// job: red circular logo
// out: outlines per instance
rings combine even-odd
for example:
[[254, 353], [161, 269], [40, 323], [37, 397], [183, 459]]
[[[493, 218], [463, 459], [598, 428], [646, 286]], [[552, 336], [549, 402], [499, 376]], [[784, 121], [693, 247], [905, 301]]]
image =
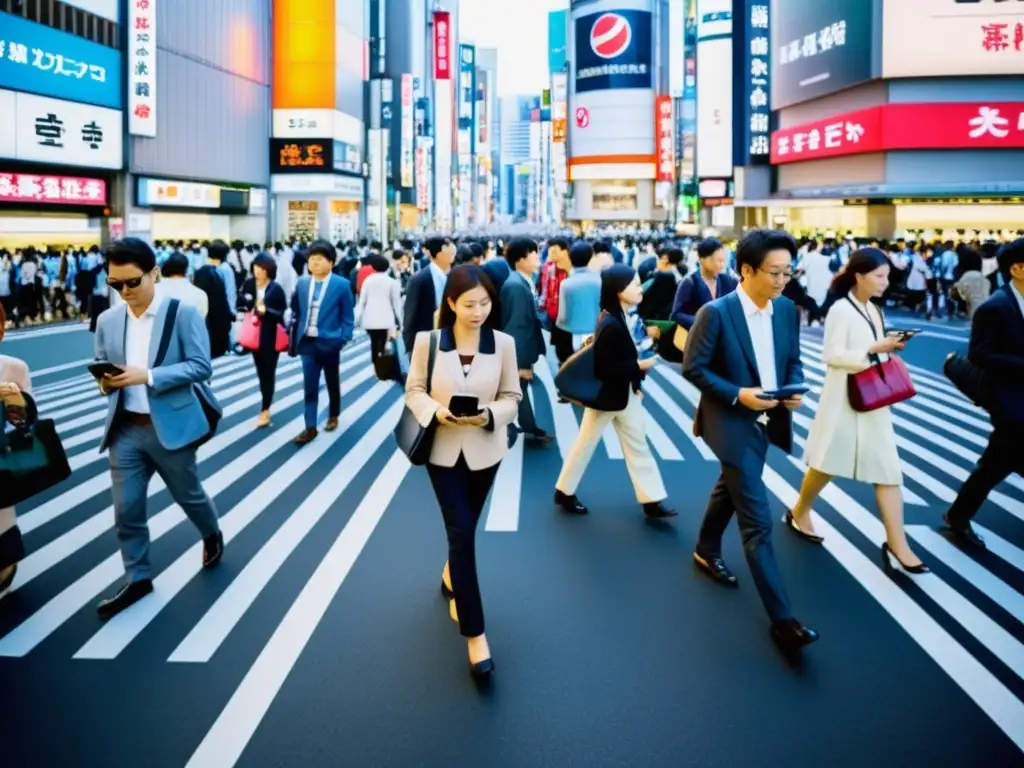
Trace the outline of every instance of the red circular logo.
[[625, 17], [616, 13], [607, 13], [600, 16], [592, 26], [590, 34], [590, 44], [593, 51], [597, 56], [606, 59], [616, 58], [625, 52], [631, 41], [631, 27]]
[[585, 128], [589, 125], [590, 119], [589, 109], [588, 111], [585, 107], [578, 107], [575, 112], [575, 119], [576, 123], [579, 128]]

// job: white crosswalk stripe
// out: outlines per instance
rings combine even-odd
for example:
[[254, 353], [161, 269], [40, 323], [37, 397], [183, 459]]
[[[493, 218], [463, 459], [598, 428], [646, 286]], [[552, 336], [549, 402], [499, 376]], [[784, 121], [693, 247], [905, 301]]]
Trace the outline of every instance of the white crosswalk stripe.
[[[202, 665], [222, 655], [271, 581], [311, 538], [323, 519], [355, 510], [313, 573], [283, 613], [276, 630], [192, 758], [190, 765], [234, 765], [409, 472], [408, 462], [395, 451], [391, 433], [400, 412], [401, 393], [395, 385], [375, 382], [365, 339], [348, 347], [342, 361], [344, 399], [341, 428], [297, 452], [289, 443], [301, 428], [302, 379], [299, 361], [286, 358], [280, 363], [274, 411], [281, 424], [259, 433], [252, 428], [260, 397], [250, 359], [230, 357], [216, 361], [213, 385], [225, 413], [219, 433], [197, 455], [205, 489], [218, 504], [227, 544], [258, 528], [269, 531], [254, 553], [176, 636], [167, 662]], [[925, 576], [889, 578], [879, 568], [884, 529], [868, 490], [842, 480], [825, 489], [816, 505], [815, 524], [831, 556], [1013, 741], [1024, 750], [1024, 705], [1002, 680], [1008, 675], [1024, 679], [1024, 550], [1012, 527], [1024, 519], [1024, 482], [1014, 477], [991, 494], [976, 527], [990, 547], [983, 559], [955, 548], [936, 528], [986, 445], [992, 430], [986, 416], [937, 373], [911, 367], [919, 396], [892, 411], [905, 484], [909, 539], [934, 572]], [[149, 492], [153, 548], [175, 547], [154, 575], [155, 593], [102, 626], [72, 620], [120, 580], [124, 571], [115, 544], [107, 458], [96, 451], [106, 411], [91, 379], [68, 366], [68, 378], [45, 386], [37, 394], [42, 416], [56, 419], [75, 474], [69, 482], [21, 506], [18, 521], [30, 546], [13, 588], [23, 596], [24, 617], [0, 638], [0, 657], [46, 654], [49, 637], [69, 634], [74, 658], [115, 662], [164, 615], [201, 574], [201, 544], [174, 536], [188, 528], [183, 512], [166, 496], [164, 483], [155, 477]], [[714, 453], [692, 430], [699, 393], [673, 366], [659, 364], [644, 386], [649, 442], [665, 473], [718, 473]], [[804, 410], [794, 413], [794, 456], [772, 451], [763, 476], [770, 493], [784, 509], [794, 504], [803, 470], [802, 448], [815, 415], [826, 369], [821, 362], [821, 334], [807, 333], [802, 339], [806, 378], [811, 388]], [[519, 440], [499, 470], [480, 535], [545, 525], [522, 504], [534, 462], [559, 463], [559, 457]], [[579, 408], [558, 401], [551, 361], [536, 366], [538, 412], [552, 414], [555, 442], [563, 460], [579, 433]], [[606, 432], [593, 462], [622, 462], [622, 448], [613, 432]], [[359, 475], [372, 466], [376, 474], [369, 489], [352, 499]]]

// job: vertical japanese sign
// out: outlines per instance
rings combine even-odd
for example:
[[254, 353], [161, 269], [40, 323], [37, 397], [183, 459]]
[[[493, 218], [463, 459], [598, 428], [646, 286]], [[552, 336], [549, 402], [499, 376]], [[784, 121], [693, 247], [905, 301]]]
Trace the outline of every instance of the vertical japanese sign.
[[476, 98], [475, 91], [475, 47], [463, 44], [459, 46], [460, 63], [459, 70], [458, 105], [458, 122], [459, 130], [472, 130], [474, 123], [474, 110]]
[[402, 188], [412, 188], [414, 184], [414, 115], [413, 78], [412, 74], [406, 73], [401, 76], [401, 92], [400, 96], [401, 116], [400, 143], [400, 164], [401, 184]]
[[672, 97], [665, 95], [658, 95], [655, 101], [655, 128], [657, 163], [657, 174], [656, 178], [658, 182], [672, 182], [674, 178], [675, 148], [674, 142], [673, 109]]
[[767, 163], [770, 153], [770, 66], [769, 53], [770, 25], [769, 4], [765, 1], [749, 5], [746, 22], [745, 46], [746, 110], [745, 144], [747, 156], [742, 164], [758, 165]]
[[157, 33], [156, 8], [157, 0], [129, 0], [129, 8], [127, 54], [129, 58], [128, 83], [129, 135], [154, 138], [157, 134], [157, 66], [156, 37]]
[[445, 11], [435, 11], [433, 15], [434, 61], [434, 80], [451, 80], [451, 38], [450, 13]]
[[416, 201], [418, 209], [422, 212], [430, 211], [431, 183], [431, 152], [433, 139], [425, 136], [415, 138], [415, 169]]

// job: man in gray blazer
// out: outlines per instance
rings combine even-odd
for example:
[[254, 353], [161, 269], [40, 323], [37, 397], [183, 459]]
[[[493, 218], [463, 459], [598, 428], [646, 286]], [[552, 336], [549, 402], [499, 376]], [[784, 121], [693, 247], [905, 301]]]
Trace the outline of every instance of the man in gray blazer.
[[533, 367], [546, 351], [532, 280], [540, 265], [538, 244], [534, 241], [523, 236], [511, 239], [505, 250], [505, 257], [512, 273], [502, 286], [500, 294], [501, 330], [514, 338], [522, 393], [518, 418], [520, 431], [528, 437], [544, 443], [552, 442], [553, 436], [541, 429], [537, 424], [529, 394], [529, 386], [533, 379]]
[[196, 447], [211, 435], [221, 412], [208, 383], [213, 373], [205, 320], [195, 308], [155, 292], [156, 257], [149, 245], [132, 237], [112, 244], [107, 253], [109, 287], [122, 296], [124, 302], [99, 316], [95, 339], [95, 360], [115, 365], [122, 373], [102, 376], [99, 389], [108, 399], [108, 412], [100, 452], [109, 449], [116, 530], [128, 582], [112, 597], [99, 603], [97, 613], [106, 621], [153, 591], [149, 553], [150, 539], [147, 521], [148, 485], [154, 471], [160, 474], [172, 497], [199, 530], [204, 542], [203, 568], [212, 568], [221, 562], [224, 544], [215, 506], [202, 487], [197, 469]]
[[763, 398], [764, 394], [804, 382], [800, 353], [799, 316], [794, 304], [780, 294], [790, 278], [797, 245], [787, 233], [770, 230], [751, 230], [743, 236], [735, 253], [742, 280], [738, 290], [705, 305], [697, 314], [686, 343], [682, 374], [702, 392], [694, 424], [694, 434], [703, 438], [721, 462], [722, 472], [710, 498], [694, 554], [696, 566], [717, 582], [733, 588], [738, 583], [721, 556], [721, 539], [731, 518], [736, 515], [748, 565], [771, 622], [771, 635], [784, 650], [793, 651], [818, 639], [818, 633], [800, 623], [793, 616], [771, 543], [772, 521], [767, 490], [761, 477], [770, 443], [788, 452], [792, 449], [792, 411], [800, 407], [803, 399], [798, 395], [781, 402]]

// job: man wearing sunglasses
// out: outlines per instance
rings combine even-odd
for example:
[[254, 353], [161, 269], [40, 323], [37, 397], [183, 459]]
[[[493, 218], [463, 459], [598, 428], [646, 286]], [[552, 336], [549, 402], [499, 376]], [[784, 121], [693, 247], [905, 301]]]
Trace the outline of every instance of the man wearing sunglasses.
[[201, 533], [203, 540], [203, 568], [212, 568], [220, 562], [224, 546], [216, 508], [201, 486], [196, 463], [196, 447], [213, 433], [208, 411], [220, 412], [208, 383], [213, 373], [206, 325], [197, 309], [156, 292], [157, 267], [155, 254], [146, 242], [131, 237], [111, 244], [107, 254], [107, 285], [121, 296], [123, 303], [104, 312], [98, 319], [95, 341], [95, 360], [113, 365], [121, 373], [109, 372], [100, 380], [100, 390], [110, 401], [101, 451], [109, 449], [116, 530], [128, 582], [114, 595], [97, 606], [100, 619], [109, 619], [153, 591], [149, 554], [150, 538], [147, 520], [148, 484], [154, 472], [159, 473], [171, 495]]

